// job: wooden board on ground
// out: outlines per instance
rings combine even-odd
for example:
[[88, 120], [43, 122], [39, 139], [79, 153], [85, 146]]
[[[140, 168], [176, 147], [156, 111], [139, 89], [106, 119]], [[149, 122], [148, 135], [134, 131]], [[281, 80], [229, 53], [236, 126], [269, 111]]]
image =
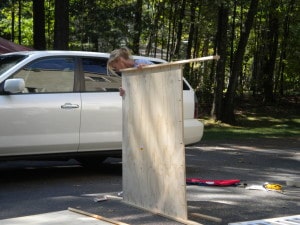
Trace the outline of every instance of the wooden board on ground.
[[62, 210], [64, 211], [59, 211], [55, 212], [40, 214], [26, 216], [7, 219], [1, 220], [1, 225], [25, 225], [23, 224], [30, 225], [68, 225], [72, 224], [73, 225], [87, 225], [85, 224], [92, 225], [115, 225], [115, 223], [112, 223], [104, 221], [83, 215], [78, 214], [67, 210]]
[[299, 215], [295, 215], [282, 217], [273, 218], [265, 219], [250, 221], [239, 222], [233, 223], [229, 223], [229, 225], [295, 225], [300, 224], [300, 213]]

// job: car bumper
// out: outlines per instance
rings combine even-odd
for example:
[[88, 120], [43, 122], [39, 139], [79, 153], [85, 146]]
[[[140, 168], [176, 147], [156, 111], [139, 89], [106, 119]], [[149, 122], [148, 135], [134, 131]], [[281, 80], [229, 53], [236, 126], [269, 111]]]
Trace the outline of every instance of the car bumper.
[[198, 142], [202, 139], [204, 128], [204, 124], [198, 120], [194, 119], [185, 119], [184, 122], [184, 141], [185, 145], [188, 145], [193, 144]]

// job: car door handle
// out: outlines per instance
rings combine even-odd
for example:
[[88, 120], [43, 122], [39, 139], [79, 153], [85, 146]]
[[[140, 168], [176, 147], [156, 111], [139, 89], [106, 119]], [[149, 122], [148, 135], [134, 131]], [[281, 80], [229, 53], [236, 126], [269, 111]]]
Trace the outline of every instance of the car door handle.
[[64, 109], [68, 109], [79, 108], [79, 105], [77, 104], [66, 103], [63, 105], [61, 105], [61, 108]]

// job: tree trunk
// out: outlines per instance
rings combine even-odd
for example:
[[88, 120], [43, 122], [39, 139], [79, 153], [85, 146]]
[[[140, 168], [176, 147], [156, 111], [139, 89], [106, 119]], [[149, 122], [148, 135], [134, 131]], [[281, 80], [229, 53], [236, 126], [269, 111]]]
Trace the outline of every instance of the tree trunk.
[[22, 40], [21, 35], [22, 37], [21, 33], [22, 35], [22, 30], [21, 26], [22, 20], [22, 1], [20, 0], [18, 2], [19, 9], [18, 10], [18, 42], [21, 46], [22, 42]]
[[263, 67], [263, 82], [264, 98], [264, 102], [266, 103], [270, 103], [274, 101], [273, 89], [274, 81], [275, 64], [276, 60], [277, 53], [278, 39], [278, 32], [279, 26], [277, 9], [279, 4], [277, 0], [273, 0], [270, 2], [269, 21], [269, 25], [267, 33], [267, 50], [265, 54], [266, 59], [264, 61], [265, 63]]
[[54, 35], [54, 49], [59, 50], [68, 50], [69, 22], [69, 0], [55, 0], [55, 16]]
[[186, 53], [186, 57], [187, 59], [191, 58], [192, 52], [193, 43], [195, 30], [196, 11], [195, 9], [196, 7], [195, 0], [191, 0], [190, 15], [190, 19], [189, 32], [187, 48]]
[[174, 1], [172, 1], [171, 5], [173, 10], [171, 10], [169, 11], [173, 14], [170, 15], [170, 20], [172, 20], [172, 27], [170, 37], [169, 43], [170, 41], [169, 50], [169, 61], [171, 61], [175, 58], [174, 56], [176, 41], [176, 32], [177, 16], [179, 12], [179, 8], [181, 8], [178, 0]]
[[288, 48], [287, 50], [289, 36], [290, 32], [290, 17], [295, 7], [295, 0], [291, 0], [288, 4], [287, 8], [287, 12], [285, 14], [283, 25], [283, 35], [280, 46], [281, 46], [280, 57], [279, 64], [278, 75], [275, 84], [275, 91], [277, 91], [282, 97], [284, 94], [284, 89], [283, 84], [285, 67], [286, 63], [287, 55]]
[[[189, 33], [187, 46], [186, 53], [186, 58], [189, 59], [190, 59], [192, 55], [193, 39], [194, 41], [195, 25], [196, 14], [195, 7], [195, 0], [191, 0], [190, 15], [190, 20]], [[184, 74], [186, 75], [190, 82], [193, 87], [194, 84], [194, 78], [191, 73], [191, 68], [190, 64], [185, 64], [184, 69]]]
[[[151, 52], [153, 47], [153, 43], [155, 43], [157, 36], [158, 25], [161, 12], [161, 8], [159, 3], [157, 3], [156, 7], [155, 5], [155, 9], [154, 22], [149, 26], [151, 27], [149, 35], [149, 39], [146, 48], [146, 55], [149, 55]], [[156, 51], [154, 48], [154, 52]], [[155, 58], [155, 53], [154, 56]]]
[[34, 0], [33, 3], [33, 38], [34, 46], [33, 44], [34, 49], [40, 50], [44, 50], [46, 49], [45, 32], [45, 15], [44, 0]]
[[133, 45], [132, 49], [134, 54], [139, 54], [140, 45], [139, 47], [141, 33], [142, 31], [142, 12], [143, 0], [137, 0], [135, 9], [135, 13], [134, 30], [133, 41]]
[[237, 0], [234, 0], [233, 16], [232, 17], [231, 22], [232, 20], [231, 28], [231, 32], [230, 49], [230, 63], [229, 68], [230, 66], [230, 72], [232, 69], [233, 62], [234, 48], [234, 41], [236, 36], [235, 33], [236, 22], [235, 24], [237, 11], [236, 8], [237, 10]]
[[231, 75], [230, 76], [228, 88], [225, 96], [223, 108], [222, 112], [221, 121], [227, 123], [231, 124], [235, 123], [235, 117], [234, 113], [235, 103], [236, 92], [238, 80], [238, 76], [239, 76], [242, 70], [242, 66], [243, 58], [248, 40], [250, 31], [252, 27], [253, 23], [254, 17], [256, 14], [259, 0], [251, 0], [249, 11], [248, 11], [243, 31], [241, 32], [241, 36], [238, 45], [237, 49], [234, 55], [234, 59], [232, 67]]
[[16, 1], [12, 0], [12, 4], [11, 17], [11, 28], [12, 26], [11, 31], [11, 41], [14, 42], [15, 36], [14, 32], [15, 28], [15, 2]]
[[181, 46], [182, 33], [183, 27], [183, 21], [185, 14], [185, 12], [186, 0], [182, 0], [180, 12], [178, 21], [177, 32], [176, 43], [174, 53], [174, 58], [178, 59], [179, 57], [180, 50]]
[[216, 36], [216, 47], [217, 51], [216, 52], [220, 55], [220, 59], [218, 60], [217, 65], [215, 79], [215, 83], [214, 96], [213, 105], [211, 113], [212, 117], [216, 120], [221, 120], [222, 109], [223, 95], [224, 86], [225, 72], [226, 61], [227, 39], [228, 17], [229, 11], [228, 7], [223, 4], [220, 5], [218, 12], [218, 28]]

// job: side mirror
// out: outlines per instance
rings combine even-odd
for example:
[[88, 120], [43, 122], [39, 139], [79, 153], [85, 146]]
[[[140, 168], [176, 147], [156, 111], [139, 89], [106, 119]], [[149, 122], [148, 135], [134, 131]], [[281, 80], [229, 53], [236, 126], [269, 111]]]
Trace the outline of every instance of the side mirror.
[[19, 78], [15, 78], [13, 79], [9, 79], [5, 81], [4, 86], [4, 91], [10, 93], [21, 93], [25, 88], [25, 83], [23, 79]]

